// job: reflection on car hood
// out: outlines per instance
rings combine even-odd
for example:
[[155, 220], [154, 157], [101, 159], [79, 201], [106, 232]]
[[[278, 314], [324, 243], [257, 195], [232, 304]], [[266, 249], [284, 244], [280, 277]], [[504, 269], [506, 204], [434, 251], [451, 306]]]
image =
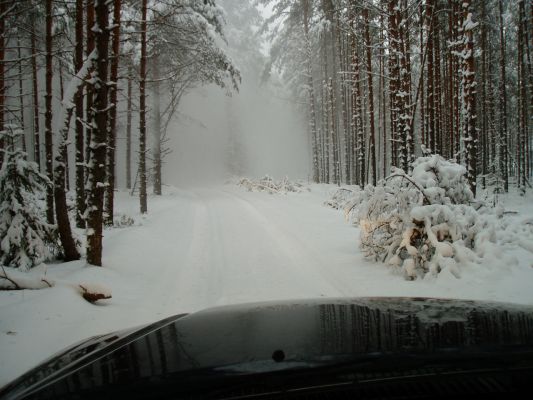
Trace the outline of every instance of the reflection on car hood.
[[491, 349], [533, 348], [533, 306], [473, 301], [418, 298], [385, 298], [323, 299], [260, 303], [215, 308], [187, 315], [174, 316], [153, 324], [90, 339], [57, 355], [4, 388], [0, 393], [1, 398], [56, 398], [67, 397], [71, 394], [95, 393], [112, 388], [132, 388], [141, 384], [160, 385], [181, 385], [185, 382], [192, 382], [200, 376], [217, 376], [259, 374], [280, 370], [310, 368], [371, 356], [413, 354], [435, 354]]

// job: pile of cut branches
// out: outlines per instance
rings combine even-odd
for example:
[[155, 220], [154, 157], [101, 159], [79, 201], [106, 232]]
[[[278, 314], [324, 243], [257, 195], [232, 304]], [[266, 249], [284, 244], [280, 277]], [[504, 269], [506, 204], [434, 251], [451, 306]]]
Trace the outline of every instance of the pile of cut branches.
[[263, 178], [256, 180], [245, 178], [239, 179], [238, 185], [244, 187], [249, 191], [260, 192], [266, 192], [272, 194], [286, 194], [290, 192], [299, 193], [305, 191], [309, 191], [309, 188], [298, 182], [290, 181], [288, 177], [286, 177], [280, 180], [276, 180], [266, 174]]
[[391, 175], [375, 186], [369, 185], [363, 190], [342, 194], [338, 192], [332, 201], [340, 207], [344, 208], [346, 215], [360, 225], [360, 246], [366, 257], [392, 265], [400, 269], [408, 280], [438, 275], [442, 271], [446, 270], [456, 277], [460, 276], [460, 265], [469, 262], [479, 262], [486, 252], [487, 247], [496, 242], [496, 222], [497, 216], [475, 201], [466, 178], [466, 169], [458, 164], [444, 159], [437, 155], [431, 155], [415, 160], [412, 173], [408, 174], [396, 168]]

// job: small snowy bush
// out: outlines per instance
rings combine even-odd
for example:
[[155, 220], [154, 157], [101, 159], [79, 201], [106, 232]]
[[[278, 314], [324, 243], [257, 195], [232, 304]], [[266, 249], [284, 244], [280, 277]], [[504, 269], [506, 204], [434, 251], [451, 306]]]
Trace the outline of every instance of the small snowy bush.
[[123, 228], [130, 227], [135, 225], [135, 222], [134, 218], [126, 214], [120, 214], [114, 221], [114, 227], [119, 228]]
[[22, 131], [11, 128], [1, 134], [5, 144], [3, 151], [3, 163], [0, 170], [0, 265], [27, 270], [45, 261], [50, 255], [52, 250], [56, 250], [58, 242], [55, 233], [54, 227], [46, 223], [43, 213], [39, 206], [42, 202], [37, 198], [36, 193], [44, 193], [50, 182], [47, 177], [39, 172], [37, 164], [26, 160], [25, 155], [21, 150], [16, 148], [21, 132]]
[[475, 251], [479, 233], [483, 232], [483, 240], [495, 241], [494, 229], [490, 219], [480, 214], [474, 206], [474, 199], [466, 178], [466, 169], [461, 165], [448, 161], [437, 155], [432, 155], [417, 159], [413, 166], [413, 172], [409, 175], [397, 169], [377, 186], [367, 186], [360, 196], [356, 214], [361, 229], [360, 246], [367, 257], [385, 262], [400, 268], [408, 279], [427, 276], [435, 276], [444, 269], [459, 277], [458, 262], [476, 260]]
[[277, 181], [271, 177], [267, 175], [258, 180], [254, 180], [246, 178], [242, 178], [237, 184], [247, 189], [248, 191], [267, 192], [271, 194], [285, 194], [289, 192], [295, 192], [297, 193], [305, 191], [309, 191], [310, 190], [300, 183], [291, 181], [286, 176], [284, 179]]

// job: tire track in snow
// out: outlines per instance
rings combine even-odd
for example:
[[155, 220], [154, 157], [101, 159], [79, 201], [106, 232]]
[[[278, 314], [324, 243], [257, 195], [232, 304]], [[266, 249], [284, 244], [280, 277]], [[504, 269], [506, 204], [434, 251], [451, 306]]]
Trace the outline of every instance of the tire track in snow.
[[179, 273], [177, 277], [179, 281], [178, 285], [179, 297], [183, 307], [186, 307], [188, 312], [196, 311], [210, 306], [215, 300], [213, 291], [214, 289], [211, 279], [213, 268], [213, 257], [210, 251], [209, 247], [212, 237], [210, 219], [207, 205], [201, 197], [195, 194], [192, 204], [193, 208], [192, 224], [190, 234], [190, 243], [188, 247], [186, 255], [180, 260]]
[[[344, 292], [334, 285], [320, 272], [322, 265], [317, 262], [314, 252], [297, 238], [287, 233], [278, 227], [251, 203], [231, 193], [219, 190], [214, 192], [219, 199], [217, 206], [226, 207], [226, 212], [216, 213], [219, 229], [214, 236], [224, 238], [223, 253], [232, 250], [240, 250], [240, 258], [253, 260], [256, 255], [265, 255], [270, 258], [265, 265], [265, 260], [259, 260], [248, 268], [267, 268], [271, 271], [265, 271], [270, 281], [280, 279], [284, 297], [292, 297], [345, 296]], [[235, 229], [240, 233], [232, 238], [228, 236], [228, 232], [219, 227], [227, 227], [230, 233], [236, 226], [237, 221], [228, 220], [232, 213], [227, 211], [237, 210], [242, 229]], [[232, 263], [240, 264], [239, 254], [229, 254], [222, 258], [226, 259], [225, 267], [228, 272], [232, 269]], [[263, 243], [254, 243], [258, 248], [250, 248], [249, 236], [258, 236], [263, 239]], [[261, 283], [254, 279], [254, 274], [249, 274], [248, 286], [252, 285], [261, 286]], [[231, 275], [247, 273], [246, 266], [241, 266], [240, 270], [236, 270]], [[287, 285], [288, 281], [294, 286], [292, 291]], [[241, 245], [234, 249], [236, 241], [240, 241]], [[276, 298], [277, 293], [273, 291], [271, 298]], [[270, 248], [264, 249], [265, 245], [270, 245]], [[231, 283], [227, 288], [232, 289]], [[228, 258], [233, 261], [227, 262]]]
[[224, 190], [223, 192], [237, 201], [251, 213], [255, 215], [258, 220], [263, 221], [273, 236], [277, 238], [280, 243], [293, 258], [295, 261], [295, 265], [301, 272], [312, 276], [315, 280], [325, 282], [330, 288], [330, 290], [325, 291], [324, 295], [329, 297], [338, 296], [348, 297], [353, 295], [353, 289], [344, 286], [337, 280], [333, 280], [323, 272], [328, 270], [320, 254], [310, 245], [301, 240], [300, 238], [282, 227], [271, 219], [267, 219], [264, 213], [253, 203], [235, 193]]

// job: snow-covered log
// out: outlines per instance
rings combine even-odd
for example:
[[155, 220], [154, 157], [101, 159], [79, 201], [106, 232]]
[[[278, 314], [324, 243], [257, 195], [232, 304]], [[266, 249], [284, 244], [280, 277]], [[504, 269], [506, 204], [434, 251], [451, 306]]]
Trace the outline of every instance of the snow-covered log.
[[81, 283], [77, 286], [79, 288], [83, 298], [89, 302], [92, 303], [102, 299], [109, 299], [112, 297], [111, 290], [103, 285], [91, 283]]

